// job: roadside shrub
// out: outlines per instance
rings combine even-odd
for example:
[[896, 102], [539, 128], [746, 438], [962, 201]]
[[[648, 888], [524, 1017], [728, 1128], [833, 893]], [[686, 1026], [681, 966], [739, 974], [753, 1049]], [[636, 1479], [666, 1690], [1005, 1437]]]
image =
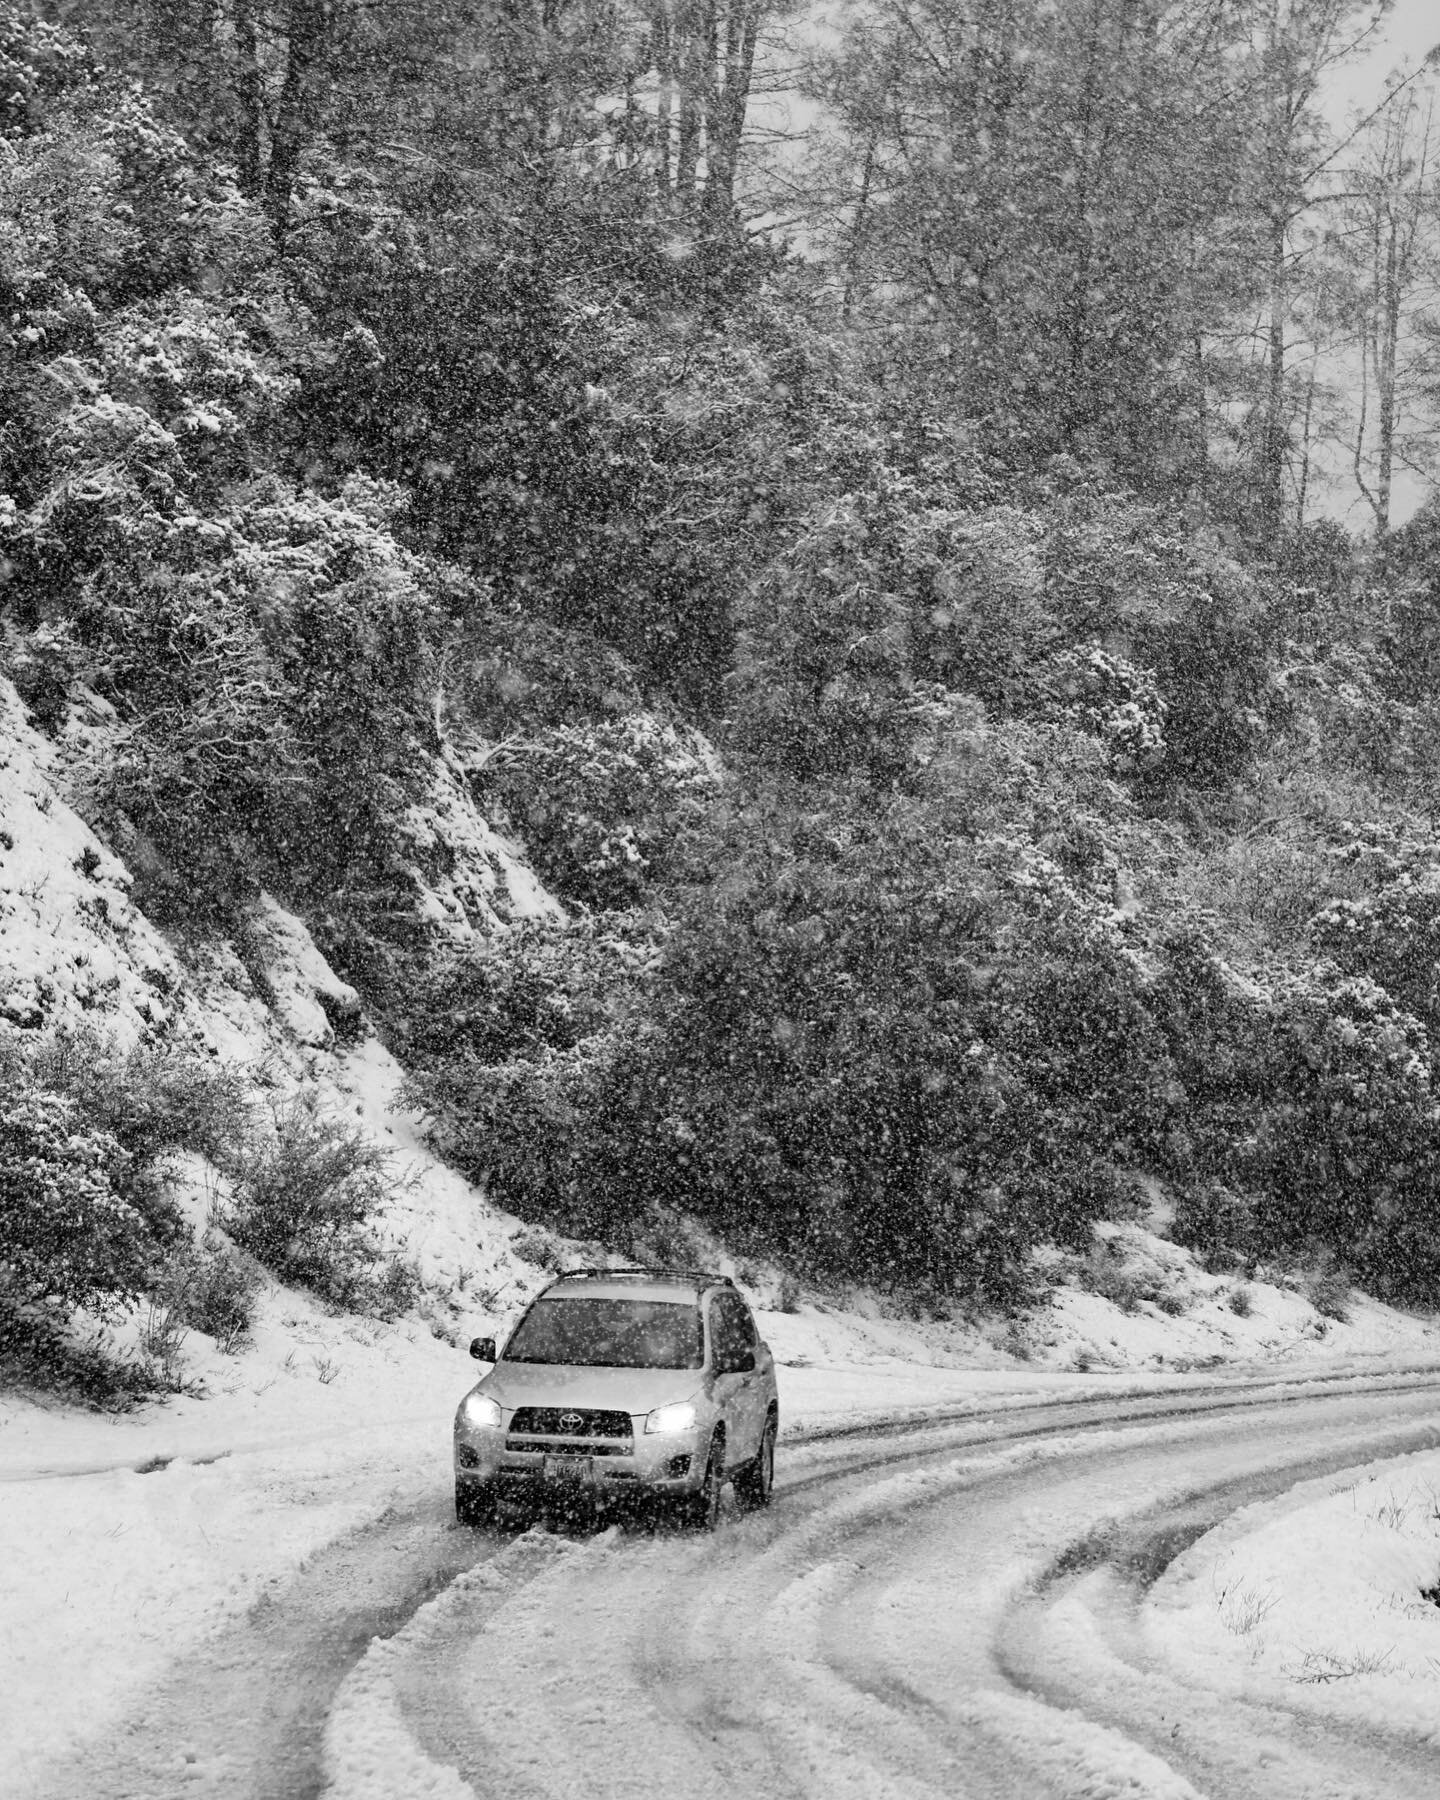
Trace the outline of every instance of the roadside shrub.
[[1352, 1286], [1349, 1274], [1328, 1248], [1320, 1247], [1302, 1272], [1301, 1281], [1302, 1293], [1320, 1315], [1340, 1323], [1349, 1322], [1348, 1303]]
[[[207, 1330], [232, 1349], [248, 1326], [255, 1285], [254, 1272], [234, 1250], [212, 1244], [197, 1251], [162, 1176], [166, 1152], [188, 1148], [222, 1164], [242, 1150], [250, 1119], [239, 1074], [177, 1045], [121, 1049], [99, 1032], [57, 1031], [37, 1039], [0, 1036], [0, 1321], [0, 1357], [21, 1379], [102, 1404], [185, 1387], [177, 1346], [185, 1325]], [[151, 1310], [137, 1354], [94, 1348], [82, 1353], [68, 1318], [80, 1308], [105, 1318], [148, 1296]], [[95, 1370], [85, 1375], [81, 1364], [93, 1354]]]
[[199, 1246], [186, 1242], [174, 1247], [167, 1256], [163, 1271], [151, 1288], [152, 1300], [184, 1325], [209, 1335], [227, 1355], [238, 1350], [250, 1334], [263, 1275], [254, 1261], [212, 1231]]
[[1212, 1274], [1227, 1271], [1248, 1261], [1254, 1253], [1256, 1230], [1252, 1207], [1244, 1197], [1216, 1182], [1198, 1181], [1181, 1189], [1177, 1196], [1171, 1234], [1175, 1242], [1196, 1252], [1202, 1263]]
[[53, 1093], [21, 1091], [0, 1099], [0, 1264], [12, 1293], [21, 1302], [52, 1302], [67, 1310], [83, 1305], [101, 1313], [139, 1295], [152, 1266], [156, 1244], [139, 1209], [123, 1196], [131, 1181], [131, 1159], [113, 1135], [88, 1123], [70, 1099]]
[[149, 1368], [162, 1391], [199, 1393], [202, 1388], [185, 1377], [182, 1350], [187, 1335], [184, 1321], [172, 1307], [152, 1300], [138, 1337], [138, 1356], [142, 1364]]
[[24, 1063], [32, 1083], [73, 1099], [97, 1126], [112, 1133], [139, 1165], [150, 1165], [169, 1151], [185, 1148], [222, 1167], [245, 1140], [252, 1122], [244, 1072], [187, 1047], [173, 1044], [137, 1045], [122, 1052], [112, 1039], [95, 1030], [62, 1029], [40, 1039], [25, 1051]]
[[24, 1301], [0, 1278], [0, 1386], [52, 1395], [69, 1403], [112, 1411], [128, 1411], [142, 1400], [174, 1389], [155, 1360], [135, 1351], [121, 1352], [104, 1331], [78, 1331], [64, 1307]]
[[1140, 1271], [1127, 1266], [1121, 1254], [1108, 1243], [1103, 1241], [1095, 1244], [1088, 1256], [1081, 1274], [1082, 1285], [1089, 1291], [1109, 1301], [1126, 1314], [1136, 1313], [1142, 1301], [1158, 1300], [1158, 1290], [1153, 1280]]
[[422, 1298], [425, 1288], [418, 1264], [414, 1259], [400, 1255], [386, 1255], [370, 1272], [366, 1281], [357, 1294], [357, 1309], [382, 1320], [395, 1319], [412, 1310]]
[[514, 1255], [543, 1269], [554, 1271], [562, 1266], [565, 1254], [563, 1248], [548, 1231], [537, 1228], [524, 1228], [512, 1236], [509, 1247]]
[[1297, 1252], [1316, 1239], [1347, 1260], [1364, 1244], [1368, 1263], [1384, 1262], [1391, 1229], [1404, 1221], [1434, 1229], [1438, 1222], [1436, 1184], [1440, 1169], [1435, 1142], [1436, 1104], [1427, 1038], [1421, 1025], [1374, 982], [1324, 970], [1288, 981], [1277, 998], [1275, 1045], [1269, 1092], [1261, 1096], [1258, 1125], [1240, 1147], [1236, 1162], [1250, 1165], [1247, 1185], [1257, 1193], [1257, 1218], [1265, 1247]]
[[1440, 1288], [1440, 1156], [1436, 1147], [1437, 1103], [1429, 1039], [1422, 1022], [1373, 979], [1323, 963], [1275, 973], [1268, 991], [1236, 979], [1202, 943], [1172, 940], [1153, 998], [1183, 1090], [1172, 1158], [1190, 1177], [1177, 1209], [1175, 1237], [1195, 1248], [1217, 1269], [1264, 1257], [1294, 1263], [1319, 1243], [1366, 1284], [1392, 1298], [1422, 1300]]
[[1140, 979], [1103, 917], [1056, 869], [1042, 881], [1021, 843], [965, 841], [945, 806], [859, 788], [823, 798], [785, 788], [728, 813], [708, 846], [714, 884], [677, 893], [675, 925], [627, 1008], [588, 1032], [485, 1033], [505, 1061], [436, 1059], [418, 1086], [438, 1149], [520, 1214], [578, 1235], [620, 1237], [659, 1215], [687, 1214], [726, 1234], [733, 1248], [782, 1254], [801, 1273], [855, 1276], [1008, 1302], [1034, 1292], [1027, 1254], [1043, 1238], [1085, 1244], [1091, 1221], [1126, 1204], [1122, 1175], [1165, 1131], [1165, 1054], [1140, 999]]
[[579, 1236], [607, 1236], [644, 1211], [644, 1198], [633, 1194], [628, 1204], [613, 1209], [611, 1192], [594, 1178], [605, 1165], [613, 1133], [625, 1129], [617, 1114], [605, 1115], [599, 1089], [600, 1058], [590, 1046], [565, 1053], [542, 1050], [532, 1058], [490, 1066], [458, 1059], [441, 1065], [408, 1090], [428, 1112], [427, 1134], [437, 1153], [476, 1183], [492, 1189], [517, 1216]]
[[369, 1228], [393, 1185], [390, 1155], [358, 1131], [323, 1119], [302, 1102], [293, 1102], [277, 1110], [270, 1128], [257, 1134], [245, 1156], [231, 1168], [232, 1198], [222, 1222], [230, 1236], [281, 1280], [307, 1287], [337, 1307], [358, 1308], [373, 1298], [382, 1249]]
[[116, 1194], [135, 1211], [157, 1247], [173, 1248], [185, 1235], [184, 1221], [162, 1177], [167, 1152], [191, 1150], [220, 1167], [237, 1153], [251, 1130], [250, 1110], [242, 1073], [181, 1045], [137, 1045], [125, 1050], [99, 1031], [66, 1028], [32, 1040], [0, 1039], [0, 1079], [23, 1091], [59, 1096], [90, 1129], [110, 1137], [124, 1154], [108, 1168]]

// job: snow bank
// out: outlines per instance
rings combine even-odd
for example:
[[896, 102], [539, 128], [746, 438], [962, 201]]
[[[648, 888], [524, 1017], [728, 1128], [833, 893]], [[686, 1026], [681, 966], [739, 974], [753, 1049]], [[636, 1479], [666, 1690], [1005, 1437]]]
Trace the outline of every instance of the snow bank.
[[1061, 1281], [1017, 1331], [1014, 1347], [1036, 1362], [1055, 1368], [1188, 1370], [1225, 1365], [1312, 1359], [1316, 1354], [1374, 1357], [1389, 1353], [1440, 1349], [1440, 1329], [1433, 1320], [1400, 1313], [1357, 1293], [1346, 1299], [1344, 1319], [1320, 1314], [1301, 1291], [1278, 1281], [1208, 1273], [1187, 1250], [1138, 1224], [1101, 1224], [1096, 1229], [1096, 1246], [1089, 1259], [1056, 1255], [1052, 1271]]
[[1440, 1607], [1423, 1593], [1440, 1585], [1440, 1452], [1424, 1451], [1299, 1485], [1279, 1499], [1244, 1509], [1177, 1559], [1153, 1591], [1144, 1616], [1145, 1635], [1185, 1681], [1248, 1700], [1272, 1702], [1410, 1736], [1430, 1745], [1440, 1742]]
[[6, 1746], [0, 1792], [22, 1795], [47, 1764], [111, 1728], [148, 1685], [197, 1644], [291, 1579], [306, 1557], [394, 1503], [423, 1492], [447, 1446], [436, 1397], [460, 1387], [455, 1355], [412, 1327], [387, 1328], [333, 1320], [290, 1295], [267, 1299], [253, 1351], [224, 1372], [230, 1380], [209, 1403], [185, 1400], [141, 1416], [111, 1417], [53, 1412], [9, 1400], [0, 1407], [0, 1536], [8, 1550], [0, 1603], [0, 1741]]

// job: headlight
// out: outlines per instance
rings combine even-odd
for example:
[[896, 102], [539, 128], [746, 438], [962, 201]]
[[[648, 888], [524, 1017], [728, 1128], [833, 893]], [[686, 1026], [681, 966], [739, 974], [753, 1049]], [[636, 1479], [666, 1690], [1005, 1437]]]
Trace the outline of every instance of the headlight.
[[677, 1433], [691, 1430], [696, 1426], [697, 1413], [694, 1403], [687, 1402], [663, 1406], [652, 1411], [647, 1416], [644, 1429], [646, 1433]]
[[498, 1402], [489, 1396], [478, 1392], [471, 1392], [463, 1401], [460, 1411], [461, 1422], [472, 1429], [484, 1428], [498, 1429], [502, 1423], [502, 1410]]

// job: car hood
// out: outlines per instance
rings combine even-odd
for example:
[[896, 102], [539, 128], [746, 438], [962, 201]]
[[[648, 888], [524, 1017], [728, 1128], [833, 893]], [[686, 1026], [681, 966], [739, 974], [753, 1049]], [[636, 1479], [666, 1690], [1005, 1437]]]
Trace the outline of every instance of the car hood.
[[501, 1362], [477, 1384], [480, 1391], [492, 1397], [507, 1409], [522, 1406], [579, 1406], [643, 1414], [659, 1406], [688, 1399], [701, 1389], [704, 1374], [699, 1369], [677, 1370], [592, 1367]]

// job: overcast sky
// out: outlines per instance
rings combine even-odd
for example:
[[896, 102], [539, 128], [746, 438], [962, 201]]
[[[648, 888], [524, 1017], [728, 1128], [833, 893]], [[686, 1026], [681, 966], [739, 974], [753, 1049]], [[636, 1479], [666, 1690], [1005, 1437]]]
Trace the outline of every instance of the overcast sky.
[[1333, 86], [1337, 102], [1343, 111], [1354, 105], [1373, 104], [1383, 95], [1385, 76], [1403, 61], [1416, 66], [1434, 45], [1440, 42], [1440, 7], [1435, 0], [1396, 0], [1393, 10], [1377, 36], [1375, 49], [1362, 61], [1343, 71]]
[[[1387, 75], [1401, 66], [1417, 68], [1440, 39], [1440, 4], [1435, 0], [1398, 0], [1377, 36], [1374, 47], [1365, 58], [1341, 70], [1331, 83], [1331, 119], [1337, 127], [1373, 108], [1383, 97]], [[1349, 457], [1320, 449], [1317, 459], [1322, 466], [1334, 469], [1333, 485], [1313, 495], [1319, 510], [1342, 519], [1352, 528], [1364, 530], [1371, 520], [1349, 474]], [[1427, 497], [1433, 483], [1403, 468], [1396, 470], [1392, 522], [1402, 524]], [[1344, 385], [1347, 379], [1344, 368], [1329, 372]]]

